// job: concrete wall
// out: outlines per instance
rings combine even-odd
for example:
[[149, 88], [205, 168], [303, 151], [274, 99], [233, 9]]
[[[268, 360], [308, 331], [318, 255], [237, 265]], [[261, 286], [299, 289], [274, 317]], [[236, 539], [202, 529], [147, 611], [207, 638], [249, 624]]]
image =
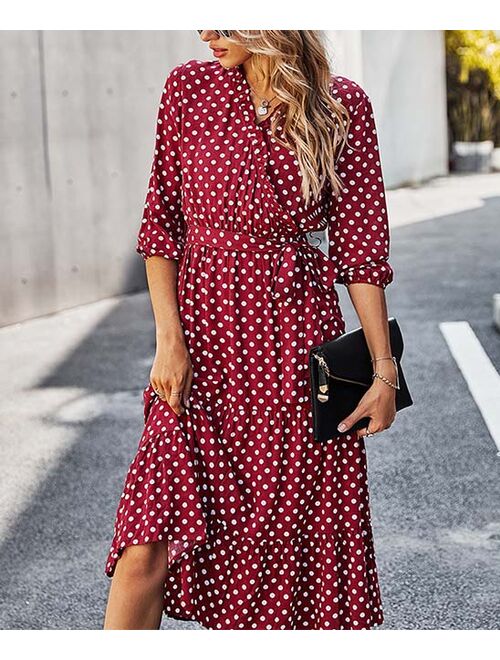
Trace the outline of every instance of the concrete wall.
[[392, 188], [421, 181], [448, 172], [448, 151], [446, 105], [445, 59], [443, 33], [439, 31], [335, 31], [327, 33], [334, 70], [344, 73], [363, 85], [372, 100], [377, 124], [386, 187]]
[[0, 33], [0, 214], [0, 271], [2, 300], [0, 326], [92, 301], [144, 288], [144, 270], [142, 262], [133, 248], [140, 223], [153, 152], [157, 110], [165, 77], [172, 66], [191, 57], [210, 56], [194, 31], [5, 31]]
[[[153, 151], [157, 108], [166, 73], [176, 64], [193, 57], [212, 58], [195, 31], [0, 31], [0, 249], [1, 305], [0, 326], [92, 301], [141, 289], [145, 286], [143, 262], [134, 249], [141, 217]], [[446, 139], [443, 54], [441, 32], [369, 32], [328, 32], [336, 69], [364, 83], [373, 100], [378, 122], [387, 186], [391, 186], [445, 172]]]

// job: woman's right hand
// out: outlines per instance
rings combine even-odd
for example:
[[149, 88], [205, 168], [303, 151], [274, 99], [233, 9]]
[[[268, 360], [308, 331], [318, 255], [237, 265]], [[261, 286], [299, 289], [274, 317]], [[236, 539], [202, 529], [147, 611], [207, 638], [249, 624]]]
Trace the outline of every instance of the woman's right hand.
[[172, 409], [177, 415], [181, 415], [189, 405], [189, 399], [193, 375], [193, 371], [189, 353], [183, 335], [177, 335], [174, 339], [157, 338], [157, 347], [155, 357], [150, 374], [150, 382], [160, 399], [168, 403]]

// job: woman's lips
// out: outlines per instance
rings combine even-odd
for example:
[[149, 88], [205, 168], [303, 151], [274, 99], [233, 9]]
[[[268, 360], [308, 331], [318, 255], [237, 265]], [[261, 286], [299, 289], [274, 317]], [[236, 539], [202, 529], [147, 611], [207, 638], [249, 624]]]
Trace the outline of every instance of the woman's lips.
[[217, 57], [222, 57], [227, 51], [227, 49], [214, 49], [213, 52], [214, 56]]

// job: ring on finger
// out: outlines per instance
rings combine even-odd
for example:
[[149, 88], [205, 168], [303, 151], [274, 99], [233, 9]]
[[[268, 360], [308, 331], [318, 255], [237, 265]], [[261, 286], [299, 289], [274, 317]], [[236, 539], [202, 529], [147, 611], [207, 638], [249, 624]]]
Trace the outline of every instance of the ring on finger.
[[369, 432], [369, 423], [366, 429], [366, 434], [362, 437], [371, 437], [375, 435], [375, 432]]

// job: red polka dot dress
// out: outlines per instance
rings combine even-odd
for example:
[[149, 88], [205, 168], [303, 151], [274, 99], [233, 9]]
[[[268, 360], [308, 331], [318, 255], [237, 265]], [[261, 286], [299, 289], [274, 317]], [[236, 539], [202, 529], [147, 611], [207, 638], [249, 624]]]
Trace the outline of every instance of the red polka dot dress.
[[[326, 188], [321, 199], [306, 206], [300, 192], [301, 174], [296, 156], [270, 135], [273, 121], [280, 129], [280, 107], [258, 124], [243, 66], [225, 68], [218, 62], [193, 59], [174, 67], [167, 77], [160, 104], [152, 171], [136, 250], [145, 258], [155, 255], [178, 260], [178, 305], [194, 372], [189, 409], [179, 417], [147, 385], [143, 391], [144, 429], [126, 476], [105, 571], [110, 578], [125, 546], [168, 540], [163, 612], [171, 618], [196, 621], [208, 629], [367, 629], [382, 623], [383, 617], [371, 528], [365, 447], [354, 433], [339, 435], [323, 446], [313, 440], [307, 354], [311, 347], [346, 332], [334, 283], [366, 282], [384, 288], [392, 280], [386, 200], [373, 113], [369, 97], [359, 85], [346, 77], [332, 76], [331, 92], [351, 113], [350, 141], [336, 163], [344, 184], [342, 195], [336, 197]], [[328, 229], [328, 253], [321, 251], [307, 232]]]

